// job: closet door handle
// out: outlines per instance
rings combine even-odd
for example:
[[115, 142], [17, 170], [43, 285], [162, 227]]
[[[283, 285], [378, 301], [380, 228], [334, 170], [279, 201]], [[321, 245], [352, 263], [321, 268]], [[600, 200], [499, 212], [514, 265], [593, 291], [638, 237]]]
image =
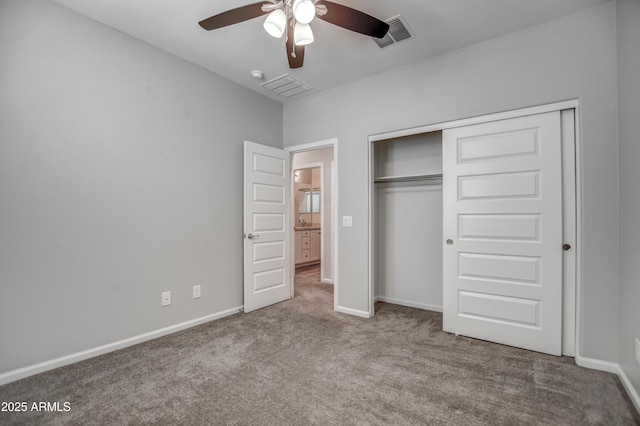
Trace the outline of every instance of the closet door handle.
[[447, 239], [446, 242], [447, 245], [453, 245], [453, 240], [451, 239]]
[[260, 236], [261, 235], [249, 233], [247, 236], [247, 237], [249, 240], [253, 240], [259, 238]]

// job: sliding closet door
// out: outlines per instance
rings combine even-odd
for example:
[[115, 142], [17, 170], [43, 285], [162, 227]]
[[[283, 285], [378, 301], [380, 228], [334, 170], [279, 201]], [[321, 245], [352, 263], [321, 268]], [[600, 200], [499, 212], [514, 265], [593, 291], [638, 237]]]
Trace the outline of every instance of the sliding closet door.
[[451, 129], [443, 132], [443, 158], [444, 250], [443, 329], [448, 332], [556, 355], [561, 355], [562, 307], [562, 231], [561, 126], [559, 111], [536, 115]]

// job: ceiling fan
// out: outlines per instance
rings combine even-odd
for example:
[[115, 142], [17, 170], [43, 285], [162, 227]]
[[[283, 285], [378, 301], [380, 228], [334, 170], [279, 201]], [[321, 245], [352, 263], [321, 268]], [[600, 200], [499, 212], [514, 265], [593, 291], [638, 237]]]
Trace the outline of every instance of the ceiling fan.
[[290, 68], [299, 68], [303, 66], [305, 45], [312, 43], [314, 39], [309, 24], [315, 17], [351, 31], [378, 38], [384, 37], [389, 29], [389, 24], [357, 10], [326, 0], [274, 0], [259, 2], [229, 10], [200, 21], [199, 25], [206, 30], [211, 30], [231, 25], [268, 14], [263, 26], [268, 33], [274, 37], [279, 38], [285, 36], [285, 42], [288, 60]]

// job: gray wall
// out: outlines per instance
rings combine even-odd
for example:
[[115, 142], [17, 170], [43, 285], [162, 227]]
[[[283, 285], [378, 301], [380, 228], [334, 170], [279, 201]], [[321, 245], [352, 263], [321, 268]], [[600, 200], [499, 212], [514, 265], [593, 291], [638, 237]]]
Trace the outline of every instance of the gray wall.
[[[81, 351], [242, 305], [242, 148], [244, 139], [282, 147], [282, 105], [123, 34], [47, 1], [1, 0], [0, 5], [0, 329], [0, 373]], [[170, 307], [160, 307], [160, 292], [171, 290], [174, 301]], [[200, 283], [203, 297], [192, 300], [191, 287]]]
[[637, 165], [640, 161], [640, 94], [640, 0], [618, 0], [617, 26], [618, 30], [619, 141], [620, 149], [620, 315], [619, 363], [636, 390], [640, 393], [640, 367], [634, 358], [634, 339], [640, 339], [640, 281], [638, 273], [638, 265], [640, 261], [640, 185], [640, 169]]
[[338, 137], [338, 164], [339, 224], [341, 215], [353, 215], [353, 228], [339, 227], [338, 303], [342, 306], [363, 311], [368, 311], [368, 252], [364, 249], [368, 244], [367, 155], [368, 135], [558, 101], [579, 98], [581, 107], [580, 123], [582, 164], [583, 258], [582, 355], [602, 360], [617, 362], [618, 330], [618, 197], [616, 13], [615, 3], [609, 3], [573, 15], [419, 62], [286, 104], [284, 108], [284, 144], [289, 146]]

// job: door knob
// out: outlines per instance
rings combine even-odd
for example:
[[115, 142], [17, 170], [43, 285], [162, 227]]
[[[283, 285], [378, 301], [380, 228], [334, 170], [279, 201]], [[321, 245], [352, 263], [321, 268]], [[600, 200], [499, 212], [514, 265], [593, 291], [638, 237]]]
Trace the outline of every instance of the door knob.
[[247, 236], [247, 237], [249, 240], [253, 240], [259, 238], [260, 236], [261, 235], [249, 233]]
[[451, 245], [453, 244], [453, 240], [451, 239], [447, 239], [446, 242], [447, 245]]
[[562, 247], [564, 251], [567, 251], [571, 249], [571, 245], [566, 243], [562, 245]]

